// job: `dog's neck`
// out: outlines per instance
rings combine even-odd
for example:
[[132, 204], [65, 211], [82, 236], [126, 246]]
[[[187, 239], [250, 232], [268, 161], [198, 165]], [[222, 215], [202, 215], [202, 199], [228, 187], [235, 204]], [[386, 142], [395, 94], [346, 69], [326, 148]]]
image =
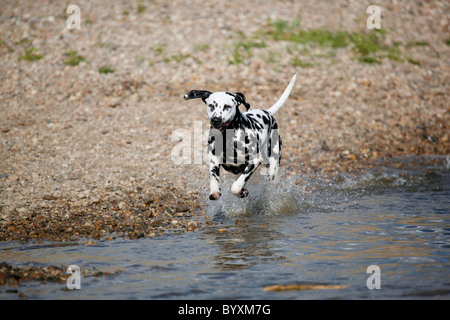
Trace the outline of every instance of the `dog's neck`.
[[237, 106], [235, 115], [233, 119], [228, 126], [227, 129], [233, 129], [240, 128], [246, 124], [248, 122], [248, 118], [242, 113], [241, 112]]

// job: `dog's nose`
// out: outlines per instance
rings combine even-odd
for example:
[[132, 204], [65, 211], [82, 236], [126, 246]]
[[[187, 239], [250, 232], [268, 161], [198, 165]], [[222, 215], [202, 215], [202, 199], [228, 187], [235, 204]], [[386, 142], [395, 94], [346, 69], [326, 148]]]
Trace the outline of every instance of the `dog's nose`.
[[222, 121], [221, 117], [212, 117], [210, 121], [213, 126], [219, 126], [222, 122]]

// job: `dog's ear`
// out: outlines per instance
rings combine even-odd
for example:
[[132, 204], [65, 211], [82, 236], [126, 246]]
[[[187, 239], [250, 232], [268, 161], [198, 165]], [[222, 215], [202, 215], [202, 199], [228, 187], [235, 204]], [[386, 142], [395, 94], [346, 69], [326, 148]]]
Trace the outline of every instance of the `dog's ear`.
[[239, 102], [239, 104], [243, 104], [245, 107], [247, 112], [250, 107], [250, 105], [246, 100], [244, 94], [240, 92], [238, 92], [233, 95], [236, 97], [237, 102]]
[[200, 98], [205, 102], [205, 101], [211, 94], [211, 92], [203, 90], [191, 90], [191, 91], [184, 95], [184, 99], [187, 99], [185, 100]]

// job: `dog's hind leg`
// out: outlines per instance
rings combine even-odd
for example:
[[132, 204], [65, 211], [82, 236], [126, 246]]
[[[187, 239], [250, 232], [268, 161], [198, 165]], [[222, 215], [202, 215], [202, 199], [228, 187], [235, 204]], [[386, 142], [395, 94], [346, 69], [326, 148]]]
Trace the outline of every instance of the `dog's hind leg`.
[[278, 134], [278, 131], [272, 131], [272, 139], [270, 156], [268, 159], [268, 170], [267, 174], [270, 180], [274, 180], [278, 173], [280, 166], [281, 162], [282, 146], [282, 142], [281, 138]]

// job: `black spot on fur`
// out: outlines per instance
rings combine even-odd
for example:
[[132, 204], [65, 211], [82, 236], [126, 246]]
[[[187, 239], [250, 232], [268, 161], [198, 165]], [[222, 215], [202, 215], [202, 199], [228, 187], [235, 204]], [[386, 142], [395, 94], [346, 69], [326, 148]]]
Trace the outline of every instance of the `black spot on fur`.
[[219, 176], [219, 167], [214, 167], [211, 171], [212, 174], [217, 177]]

